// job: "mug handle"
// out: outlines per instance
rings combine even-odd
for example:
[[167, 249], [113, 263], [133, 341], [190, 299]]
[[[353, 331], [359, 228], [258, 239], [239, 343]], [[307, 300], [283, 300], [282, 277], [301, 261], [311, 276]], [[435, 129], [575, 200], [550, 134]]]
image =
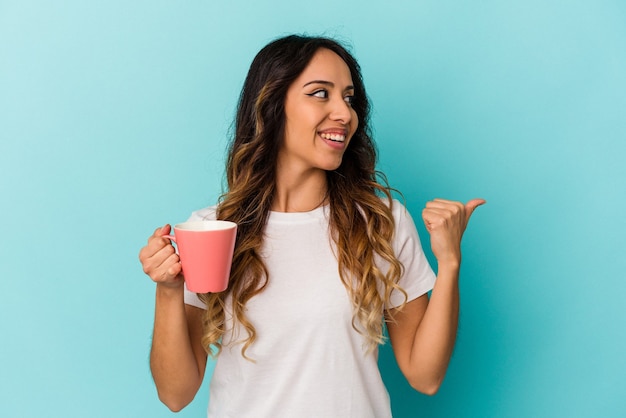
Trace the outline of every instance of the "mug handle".
[[170, 239], [172, 242], [176, 243], [176, 239], [175, 236], [171, 235], [163, 235], [162, 238]]

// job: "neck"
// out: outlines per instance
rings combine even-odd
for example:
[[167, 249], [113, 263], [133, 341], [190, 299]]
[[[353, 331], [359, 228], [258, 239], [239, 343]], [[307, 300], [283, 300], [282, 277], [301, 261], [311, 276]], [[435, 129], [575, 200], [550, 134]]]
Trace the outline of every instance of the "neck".
[[321, 170], [317, 170], [307, 173], [303, 173], [299, 175], [293, 175], [294, 173], [277, 173], [275, 194], [272, 203], [272, 210], [278, 212], [307, 212], [315, 209], [327, 203], [327, 184], [325, 171]]

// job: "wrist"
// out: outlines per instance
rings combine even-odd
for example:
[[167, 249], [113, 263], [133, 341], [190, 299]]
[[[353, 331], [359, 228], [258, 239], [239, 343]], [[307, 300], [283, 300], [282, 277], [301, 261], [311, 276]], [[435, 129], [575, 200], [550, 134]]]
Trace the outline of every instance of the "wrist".
[[442, 273], [447, 274], [451, 274], [457, 276], [460, 270], [461, 261], [460, 257], [458, 258], [453, 258], [442, 260], [438, 260], [438, 271], [440, 275]]
[[173, 299], [182, 298], [184, 294], [184, 287], [182, 284], [178, 285], [167, 284], [163, 283], [157, 283], [156, 288], [156, 294], [157, 298], [168, 299]]

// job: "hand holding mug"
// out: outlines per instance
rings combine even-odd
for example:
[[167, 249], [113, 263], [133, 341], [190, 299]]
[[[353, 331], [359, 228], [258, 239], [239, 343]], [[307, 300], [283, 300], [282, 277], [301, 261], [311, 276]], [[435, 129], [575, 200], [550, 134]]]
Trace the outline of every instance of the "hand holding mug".
[[[190, 291], [198, 293], [220, 292], [227, 289], [236, 238], [237, 224], [228, 221], [217, 220], [213, 221], [192, 221], [174, 225], [174, 235], [170, 235], [171, 227], [167, 225], [156, 230], [140, 253], [140, 258], [145, 273], [149, 275], [154, 282], [172, 287], [182, 287], [183, 279]], [[170, 242], [174, 242], [178, 247], [178, 255]]]
[[182, 268], [179, 257], [167, 236], [171, 230], [170, 225], [166, 225], [156, 229], [152, 236], [148, 240], [147, 245], [140, 250], [139, 257], [144, 272], [156, 283], [170, 287], [182, 287], [183, 283]]
[[211, 221], [193, 221], [181, 223], [174, 226], [175, 235], [164, 235], [163, 238], [167, 238], [176, 243], [185, 282], [189, 291], [197, 293], [212, 293], [221, 292], [227, 290], [236, 238], [237, 226], [234, 222], [219, 220]]

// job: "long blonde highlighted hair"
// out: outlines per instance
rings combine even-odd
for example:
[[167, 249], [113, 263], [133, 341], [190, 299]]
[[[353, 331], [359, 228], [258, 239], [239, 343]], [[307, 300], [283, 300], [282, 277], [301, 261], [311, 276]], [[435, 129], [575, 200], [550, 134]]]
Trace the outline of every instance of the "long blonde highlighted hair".
[[[355, 92], [352, 105], [360, 122], [343, 157], [340, 167], [327, 173], [328, 198], [330, 209], [330, 231], [336, 247], [340, 277], [347, 290], [354, 308], [353, 327], [365, 336], [370, 350], [383, 341], [383, 309], [394, 289], [406, 294], [397, 284], [403, 268], [395, 256], [391, 243], [394, 232], [391, 190], [384, 176], [376, 171], [376, 149], [370, 134], [369, 119], [370, 108], [358, 63], [348, 51], [336, 41], [327, 38], [291, 35], [271, 42], [260, 51], [252, 62], [239, 99], [234, 134], [229, 150], [226, 173], [228, 190], [221, 196], [216, 215], [218, 219], [229, 220], [238, 223], [237, 239], [228, 289], [223, 292], [198, 295], [207, 307], [205, 312], [203, 344], [208, 353], [216, 356], [221, 349], [221, 339], [226, 327], [225, 310], [227, 297], [231, 296], [233, 319], [247, 331], [248, 338], [243, 341], [242, 356], [257, 337], [255, 329], [245, 313], [246, 302], [262, 292], [271, 278], [260, 255], [265, 227], [274, 196], [277, 154], [284, 134], [285, 113], [284, 105], [287, 89], [306, 67], [315, 53], [321, 48], [329, 49], [341, 57], [350, 69]], [[376, 256], [385, 261], [388, 271], [381, 271], [376, 263]]]

